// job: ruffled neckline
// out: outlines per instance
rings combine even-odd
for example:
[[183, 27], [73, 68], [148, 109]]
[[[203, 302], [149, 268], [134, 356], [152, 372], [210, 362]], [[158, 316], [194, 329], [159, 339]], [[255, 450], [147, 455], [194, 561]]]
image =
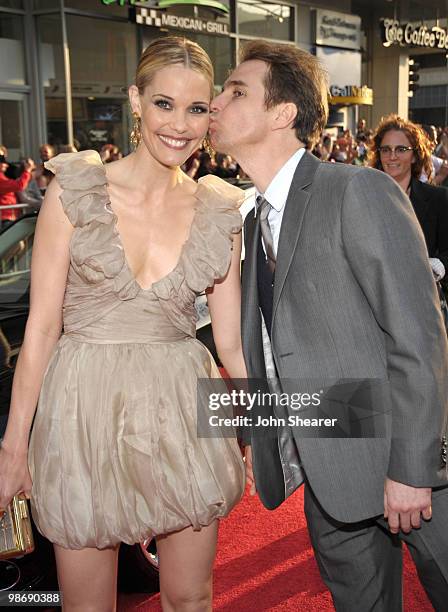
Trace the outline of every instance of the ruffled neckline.
[[157, 292], [157, 288], [165, 286], [169, 283], [171, 278], [176, 276], [182, 268], [185, 254], [195, 237], [196, 229], [198, 218], [203, 210], [209, 208], [209, 201], [212, 190], [220, 197], [225, 199], [230, 198], [233, 202], [238, 201], [240, 206], [244, 199], [244, 195], [239, 195], [242, 193], [240, 189], [225, 183], [219, 178], [212, 175], [208, 175], [200, 178], [197, 185], [197, 188], [193, 196], [196, 200], [193, 217], [190, 226], [188, 237], [182, 245], [177, 262], [173, 268], [165, 275], [153, 282], [148, 288], [143, 287], [137, 279], [129, 263], [118, 227], [118, 216], [113, 210], [108, 189], [109, 184], [106, 170], [98, 153], [98, 159], [102, 166], [105, 180], [105, 187], [108, 199], [106, 206], [107, 210], [111, 213], [113, 222], [114, 234], [122, 251], [124, 260], [124, 265], [128, 274], [132, 279], [137, 289], [142, 293]]
[[65, 212], [75, 229], [71, 243], [72, 262], [77, 273], [89, 283], [96, 285], [102, 281], [112, 283], [113, 291], [120, 300], [134, 299], [140, 293], [153, 293], [160, 299], [176, 299], [176, 295], [185, 294], [187, 287], [197, 293], [212, 285], [215, 279], [224, 277], [230, 264], [233, 235], [241, 230], [242, 220], [238, 209], [244, 199], [244, 191], [212, 175], [200, 178], [194, 196], [196, 203], [188, 237], [181, 247], [177, 263], [172, 270], [146, 288], [141, 286], [135, 277], [129, 264], [118, 228], [118, 217], [112, 208], [107, 174], [98, 152], [88, 150], [77, 153], [59, 154], [44, 165], [55, 174], [62, 189], [60, 198]]
[[[123, 254], [123, 263], [126, 268], [126, 270], [131, 277], [133, 282], [141, 293], [147, 293], [153, 291], [160, 284], [167, 281], [171, 275], [176, 273], [182, 262], [183, 257], [183, 253], [188, 243], [191, 239], [193, 227], [197, 216], [200, 205], [200, 201], [199, 200], [194, 209], [193, 219], [192, 219], [188, 236], [185, 242], [182, 244], [177, 262], [171, 271], [170, 271], [159, 279], [151, 283], [151, 284], [148, 288], [143, 287], [137, 279], [129, 263], [118, 227], [118, 217], [112, 208], [107, 187], [108, 183], [106, 183], [106, 189], [108, 197], [108, 200], [105, 205], [108, 211], [111, 213], [114, 230], [114, 234], [118, 242]], [[105, 177], [107, 181], [107, 176], [105, 172]], [[196, 192], [193, 196], [196, 197]]]

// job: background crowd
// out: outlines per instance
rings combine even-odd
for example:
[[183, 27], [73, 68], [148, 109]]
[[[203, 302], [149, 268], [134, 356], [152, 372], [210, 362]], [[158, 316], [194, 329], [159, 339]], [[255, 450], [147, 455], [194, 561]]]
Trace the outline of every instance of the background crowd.
[[[15, 220], [25, 213], [39, 208], [47, 187], [53, 176], [51, 172], [45, 169], [44, 163], [57, 154], [72, 152], [78, 150], [76, 146], [62, 145], [57, 148], [49, 144], [43, 144], [40, 148], [38, 161], [27, 158], [17, 163], [8, 163], [8, 149], [0, 144], [0, 220], [3, 225]], [[396, 127], [396, 131], [404, 131], [412, 141], [407, 144], [413, 149], [406, 152], [396, 148], [389, 156], [389, 162], [406, 161], [405, 153], [409, 153], [409, 171], [415, 164], [415, 154], [419, 155], [418, 166], [422, 168], [417, 178], [414, 171], [411, 175], [420, 181], [434, 185], [448, 187], [448, 126], [416, 125], [409, 121], [399, 120], [405, 122]], [[344, 129], [324, 131], [319, 140], [312, 148], [312, 153], [323, 161], [334, 163], [343, 163], [364, 166], [372, 165], [393, 175], [397, 165], [392, 163], [386, 164], [384, 168], [378, 162], [378, 147], [382, 144], [375, 137], [383, 126], [385, 119], [374, 129], [368, 128], [364, 119], [359, 120], [354, 135], [350, 129]], [[205, 143], [186, 163], [183, 168], [188, 175], [196, 180], [208, 174], [213, 174], [232, 181], [244, 181], [246, 177], [231, 156], [213, 152]], [[108, 142], [102, 146], [99, 152], [104, 164], [121, 158], [123, 154], [117, 146]]]

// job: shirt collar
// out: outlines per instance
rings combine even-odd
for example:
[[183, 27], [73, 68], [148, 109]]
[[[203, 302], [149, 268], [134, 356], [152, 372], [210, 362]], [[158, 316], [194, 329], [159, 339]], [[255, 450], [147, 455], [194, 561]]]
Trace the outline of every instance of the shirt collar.
[[298, 164], [302, 158], [305, 152], [305, 148], [301, 147], [291, 156], [274, 177], [263, 195], [256, 190], [256, 196], [262, 195], [278, 213], [285, 206], [293, 178]]

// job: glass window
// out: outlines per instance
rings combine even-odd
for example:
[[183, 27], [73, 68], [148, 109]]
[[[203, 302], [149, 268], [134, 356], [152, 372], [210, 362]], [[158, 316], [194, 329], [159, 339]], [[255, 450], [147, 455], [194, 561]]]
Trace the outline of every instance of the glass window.
[[24, 136], [24, 97], [20, 94], [0, 93], [0, 144], [6, 147], [8, 151], [8, 161], [16, 161], [25, 155]]
[[23, 1], [21, 0], [0, 0], [0, 7], [12, 8], [19, 9], [23, 9]]
[[39, 53], [40, 77], [44, 89], [47, 123], [47, 135], [48, 143], [54, 145], [67, 144], [67, 134], [64, 66], [62, 40], [61, 14], [54, 15], [43, 15], [37, 18], [39, 42]]
[[10, 85], [22, 85], [26, 84], [25, 64], [23, 46], [23, 17], [5, 13], [0, 13], [0, 83]]
[[108, 0], [105, 2], [102, 0], [64, 0], [65, 6], [67, 8], [73, 8], [79, 10], [83, 10], [98, 13], [104, 15], [116, 15], [124, 17], [128, 17], [128, 10], [131, 5], [130, 0]]
[[322, 62], [328, 73], [330, 86], [335, 85], [341, 86], [352, 85], [361, 86], [361, 54], [360, 52], [324, 46], [316, 46], [316, 55]]
[[[226, 79], [230, 68], [234, 65], [235, 44], [233, 39], [225, 35], [200, 33], [191, 30], [161, 29], [153, 27], [142, 27], [141, 30], [143, 38], [143, 50], [153, 40], [165, 35], [173, 35], [185, 36], [189, 39], [196, 42], [203, 47], [210, 56], [215, 70], [215, 85], [221, 86]], [[186, 3], [183, 5], [177, 4], [173, 6], [167, 6], [164, 12], [169, 15], [199, 19], [214, 23], [221, 27], [221, 31], [226, 31], [230, 32], [230, 23], [229, 14], [225, 12], [220, 12], [205, 6], [194, 6]], [[227, 6], [228, 4], [227, 0], [221, 0], [220, 4]]]
[[61, 3], [57, 0], [34, 0], [33, 5], [33, 9], [36, 10], [43, 10], [51, 8], [61, 9]]
[[229, 37], [221, 36], [210, 36], [199, 34], [190, 34], [189, 32], [188, 37], [196, 42], [203, 47], [210, 57], [214, 67], [215, 77], [215, 86], [219, 88], [223, 85], [235, 63], [234, 52], [234, 40]]
[[[209, 55], [214, 66], [215, 80], [215, 85], [218, 89], [223, 85], [231, 69], [235, 64], [235, 48], [234, 39], [224, 36], [213, 36], [202, 34], [196, 34], [188, 31], [187, 35], [189, 39], [198, 43]], [[181, 34], [186, 34], [174, 30], [163, 32], [155, 28], [144, 28], [143, 50], [151, 41], [164, 35]]]
[[[206, 6], [195, 5], [186, 3], [184, 4], [177, 4], [169, 5], [167, 0], [164, 0], [167, 2], [167, 6], [163, 8], [164, 12], [168, 15], [182, 16], [202, 19], [208, 21], [215, 21], [216, 23], [229, 24], [230, 20], [229, 15], [229, 11], [222, 12]], [[183, 35], [189, 37], [190, 33], [195, 33], [190, 30], [183, 30]], [[227, 6], [226, 0], [224, 0], [218, 3]]]
[[73, 103], [74, 129], [75, 145], [82, 149], [93, 148], [98, 150], [106, 143], [115, 144], [124, 152], [129, 151], [130, 116], [127, 89], [134, 79], [137, 60], [136, 24], [93, 19], [67, 14], [67, 27], [70, 55]]
[[238, 0], [237, 5], [237, 16], [239, 27], [239, 34], [245, 35], [282, 40], [294, 40], [293, 23], [293, 11], [292, 7], [280, 4], [263, 3], [256, 0]]
[[38, 10], [53, 9], [53, 8], [60, 9], [60, 1], [58, 0], [34, 0], [33, 5], [34, 10]]

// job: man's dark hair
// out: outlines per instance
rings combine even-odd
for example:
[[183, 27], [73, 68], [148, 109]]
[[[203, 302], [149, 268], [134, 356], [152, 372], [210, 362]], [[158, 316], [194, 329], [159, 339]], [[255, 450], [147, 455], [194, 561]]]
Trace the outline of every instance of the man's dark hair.
[[265, 62], [268, 66], [264, 84], [265, 88], [265, 107], [269, 109], [280, 103], [294, 103], [297, 108], [297, 115], [293, 125], [297, 138], [306, 145], [310, 145], [319, 139], [320, 135], [326, 124], [328, 115], [327, 87], [327, 74], [320, 61], [313, 55], [292, 45], [257, 40], [246, 43], [242, 49], [240, 55], [240, 62], [252, 60], [259, 60]]

